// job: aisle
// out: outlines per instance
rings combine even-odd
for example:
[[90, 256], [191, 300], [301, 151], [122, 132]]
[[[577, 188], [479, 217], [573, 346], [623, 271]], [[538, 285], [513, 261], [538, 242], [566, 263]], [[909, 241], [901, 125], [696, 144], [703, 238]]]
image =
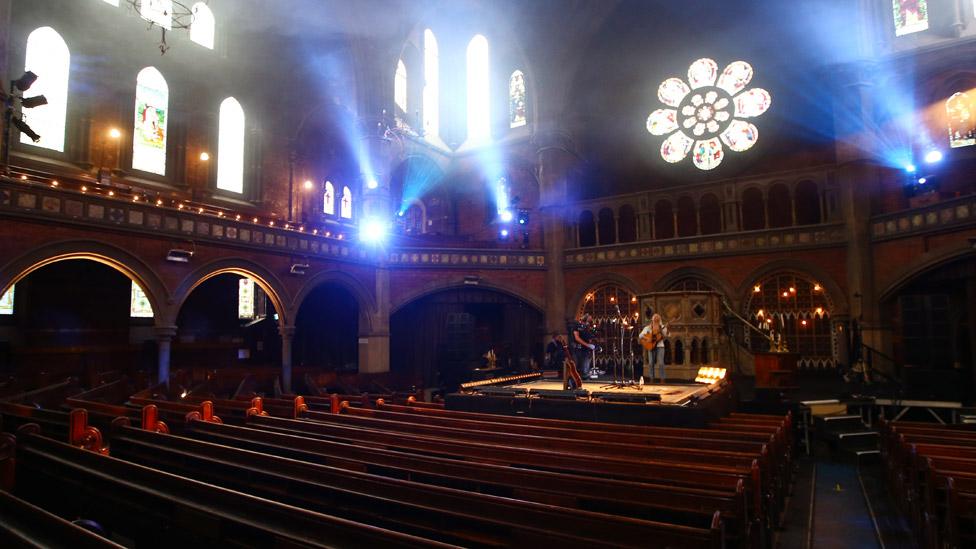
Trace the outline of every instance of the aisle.
[[860, 549], [881, 547], [878, 541], [876, 531], [858, 478], [856, 466], [852, 464], [823, 462], [814, 464], [813, 477], [814, 486], [812, 548], [817, 549]]

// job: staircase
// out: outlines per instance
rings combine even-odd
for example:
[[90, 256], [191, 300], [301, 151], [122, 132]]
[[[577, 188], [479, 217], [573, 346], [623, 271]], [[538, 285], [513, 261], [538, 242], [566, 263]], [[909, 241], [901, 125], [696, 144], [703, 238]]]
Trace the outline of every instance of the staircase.
[[834, 456], [843, 459], [853, 459], [855, 463], [872, 462], [880, 459], [879, 435], [877, 431], [870, 428], [866, 425], [860, 415], [835, 415], [815, 417], [815, 426], [818, 439], [827, 444]]

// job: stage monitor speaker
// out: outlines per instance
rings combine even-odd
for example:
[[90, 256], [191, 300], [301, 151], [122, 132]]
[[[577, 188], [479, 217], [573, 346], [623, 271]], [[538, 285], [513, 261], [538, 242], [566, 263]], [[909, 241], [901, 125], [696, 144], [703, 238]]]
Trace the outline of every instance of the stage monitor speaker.
[[486, 387], [478, 388], [476, 392], [482, 395], [494, 397], [507, 397], [524, 396], [526, 393], [526, 389], [522, 388], [491, 387]]
[[542, 398], [551, 399], [575, 400], [577, 398], [586, 398], [590, 392], [584, 389], [574, 390], [542, 389], [530, 389], [529, 394]]
[[649, 402], [657, 402], [661, 401], [661, 395], [657, 393], [649, 393], [645, 394], [606, 392], [592, 392], [591, 396], [602, 400], [606, 402], [627, 403], [639, 403], [643, 404]]

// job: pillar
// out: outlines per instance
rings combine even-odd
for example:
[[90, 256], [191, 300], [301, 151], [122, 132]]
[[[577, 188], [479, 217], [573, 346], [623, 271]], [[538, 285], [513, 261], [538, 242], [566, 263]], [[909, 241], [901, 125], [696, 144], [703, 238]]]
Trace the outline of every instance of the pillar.
[[177, 332], [177, 326], [155, 326], [154, 333], [157, 343], [157, 383], [163, 383], [168, 385], [170, 376], [171, 348], [172, 341]]
[[361, 311], [360, 334], [358, 342], [358, 365], [360, 373], [384, 373], [390, 371], [390, 354], [389, 350], [390, 340], [389, 320], [390, 312], [390, 275], [389, 270], [381, 260], [380, 266], [376, 269], [375, 281], [376, 311]]
[[292, 346], [295, 330], [295, 326], [279, 326], [279, 332], [281, 339], [281, 346], [282, 352], [281, 363], [282, 369], [281, 373], [282, 381], [282, 391], [289, 394], [292, 392]]
[[[567, 176], [577, 160], [577, 155], [572, 151], [570, 139], [559, 131], [538, 132], [536, 137], [537, 151], [537, 174], [540, 185], [540, 208], [544, 232], [546, 271], [545, 304], [545, 318], [546, 334], [564, 334], [566, 330], [567, 313], [566, 294], [563, 265], [566, 244], [564, 226], [570, 210], [566, 203], [567, 195]], [[594, 219], [597, 229], [597, 243], [599, 244], [599, 226], [598, 217]]]

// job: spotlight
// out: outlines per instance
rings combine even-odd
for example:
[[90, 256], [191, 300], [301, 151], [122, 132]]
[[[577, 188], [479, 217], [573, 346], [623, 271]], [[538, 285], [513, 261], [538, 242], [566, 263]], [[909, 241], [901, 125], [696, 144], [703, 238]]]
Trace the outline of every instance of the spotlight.
[[24, 122], [18, 117], [14, 117], [10, 120], [18, 130], [29, 137], [35, 143], [41, 140], [41, 136], [35, 132], [31, 127]]
[[210, 157], [209, 153], [205, 151], [200, 153], [199, 157], [200, 161], [205, 161], [203, 162], [209, 161]]
[[529, 221], [529, 212], [526, 210], [519, 210], [518, 215], [518, 223], [521, 225], [527, 225]]
[[907, 164], [904, 168], [907, 173], [915, 173], [917, 168], [914, 164]]
[[297, 275], [305, 275], [309, 267], [309, 263], [293, 263], [290, 268], [290, 273]]
[[33, 84], [37, 80], [38, 76], [34, 73], [30, 71], [26, 71], [20, 78], [12, 82], [13, 85], [17, 90], [24, 91], [28, 90]]
[[168, 261], [180, 263], [188, 263], [190, 259], [194, 254], [193, 250], [188, 250], [176, 248], [169, 250], [166, 256], [166, 260]]
[[923, 185], [927, 182], [927, 178], [923, 177], [922, 177], [917, 180], [918, 184], [922, 184]]
[[509, 235], [509, 230], [507, 229], [501, 229], [499, 234], [502, 239], [507, 238]]
[[509, 210], [506, 209], [499, 212], [499, 216], [501, 221], [506, 222], [506, 223], [512, 221], [513, 217], [513, 213]]
[[943, 153], [938, 150], [933, 150], [926, 153], [924, 158], [926, 163], [937, 163], [943, 159]]
[[33, 108], [44, 105], [48, 104], [48, 101], [44, 95], [34, 96], [35, 97], [23, 98], [21, 101], [21, 105], [25, 108]]
[[378, 181], [374, 178], [369, 178], [367, 181], [367, 188], [370, 189], [376, 189], [378, 186]]
[[360, 232], [360, 239], [365, 242], [370, 243], [378, 243], [382, 241], [386, 234], [386, 228], [383, 222], [377, 219], [368, 219], [363, 222]]
[[306, 190], [312, 190], [314, 185], [312, 181], [310, 180], [305, 180], [303, 184], [303, 188]]
[[108, 133], [108, 134], [110, 138], [117, 139], [121, 137], [121, 132], [119, 129], [115, 128], [111, 128]]

